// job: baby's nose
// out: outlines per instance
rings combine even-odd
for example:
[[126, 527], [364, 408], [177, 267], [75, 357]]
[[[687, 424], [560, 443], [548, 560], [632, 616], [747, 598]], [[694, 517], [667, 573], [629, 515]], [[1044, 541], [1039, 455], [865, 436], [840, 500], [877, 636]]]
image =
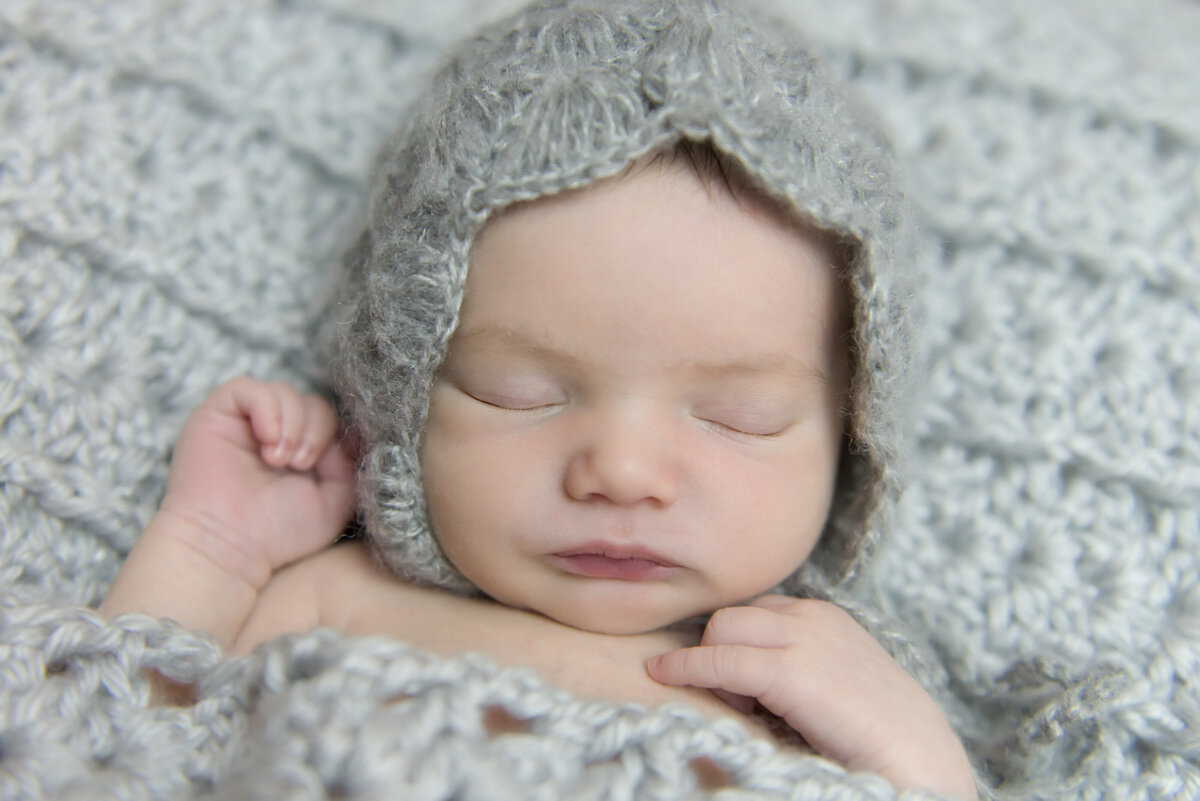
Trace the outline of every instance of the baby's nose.
[[663, 424], [652, 421], [608, 418], [589, 427], [567, 465], [564, 487], [569, 497], [581, 501], [605, 501], [620, 505], [648, 503], [658, 506], [669, 506], [677, 499], [680, 479], [671, 453], [670, 435]]

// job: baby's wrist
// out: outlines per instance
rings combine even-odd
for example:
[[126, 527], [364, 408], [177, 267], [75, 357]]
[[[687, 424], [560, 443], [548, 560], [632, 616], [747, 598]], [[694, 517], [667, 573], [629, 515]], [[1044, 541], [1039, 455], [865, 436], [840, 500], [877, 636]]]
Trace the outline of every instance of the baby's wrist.
[[210, 516], [181, 504], [174, 503], [169, 494], [141, 538], [153, 538], [161, 539], [189, 552], [198, 569], [241, 584], [256, 594], [263, 588], [272, 575], [273, 569], [268, 560], [245, 546], [240, 535]]
[[173, 620], [185, 627], [211, 634], [225, 648], [231, 644], [252, 610], [269, 573], [247, 563], [238, 568], [235, 550], [209, 540], [202, 524], [170, 511], [159, 511], [128, 556], [99, 608], [100, 613], [110, 617], [132, 612]]

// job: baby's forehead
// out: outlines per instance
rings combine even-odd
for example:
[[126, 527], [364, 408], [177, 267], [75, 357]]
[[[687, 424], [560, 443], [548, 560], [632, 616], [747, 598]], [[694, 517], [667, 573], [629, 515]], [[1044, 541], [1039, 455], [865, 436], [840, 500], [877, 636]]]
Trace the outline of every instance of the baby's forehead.
[[844, 268], [857, 244], [843, 233], [823, 228], [805, 218], [805, 214], [764, 187], [737, 158], [721, 151], [707, 142], [682, 139], [674, 144], [633, 160], [617, 173], [576, 188], [513, 203], [493, 210], [475, 237], [473, 248], [497, 219], [514, 216], [527, 217], [572, 203], [581, 195], [593, 196], [599, 206], [629, 205], [638, 195], [667, 188], [671, 194], [688, 195], [702, 194], [727, 226], [746, 225], [751, 219], [765, 222], [777, 228], [791, 231], [798, 247], [819, 250], [838, 271]]
[[[603, 337], [628, 344], [632, 360], [674, 341], [675, 351], [664, 349], [660, 365], [673, 366], [672, 352], [706, 369], [700, 372], [733, 374], [780, 373], [806, 378], [826, 367], [824, 354], [836, 348], [844, 326], [844, 297], [838, 270], [823, 238], [771, 204], [737, 196], [737, 189], [717, 187], [676, 161], [645, 164], [582, 188], [515, 205], [492, 217], [475, 242], [468, 269], [456, 335], [460, 345], [470, 341], [505, 348], [569, 353], [592, 350]], [[690, 350], [701, 342], [706, 354], [702, 360]]]

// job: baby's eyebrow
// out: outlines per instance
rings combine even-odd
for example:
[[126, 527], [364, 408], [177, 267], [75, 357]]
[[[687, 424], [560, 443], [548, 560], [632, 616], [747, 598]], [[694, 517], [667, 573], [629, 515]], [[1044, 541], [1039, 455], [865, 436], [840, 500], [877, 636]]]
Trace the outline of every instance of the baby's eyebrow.
[[[739, 354], [711, 361], [683, 361], [676, 366], [706, 378], [715, 379], [780, 375], [800, 381], [829, 384], [833, 381], [824, 370], [792, 354], [769, 352], [756, 352], [743, 355]], [[575, 354], [552, 334], [537, 334], [506, 326], [485, 325], [467, 329], [460, 329], [454, 336], [452, 346], [471, 346], [482, 347], [497, 346], [510, 348], [558, 363], [573, 365], [586, 364], [588, 360]]]
[[795, 356], [782, 354], [754, 354], [720, 362], [698, 363], [691, 366], [699, 373], [717, 378], [745, 376], [750, 377], [765, 375], [782, 375], [806, 382], [831, 383], [831, 378], [824, 370]]
[[529, 356], [541, 361], [569, 368], [587, 364], [588, 360], [577, 355], [556, 337], [548, 332], [529, 332], [509, 327], [489, 324], [467, 329], [459, 329], [452, 337], [448, 355], [452, 362], [456, 354], [461, 354], [464, 348], [470, 349], [493, 350], [500, 354], [507, 352]]
[[534, 334], [505, 326], [485, 325], [469, 329], [461, 329], [454, 334], [451, 345], [456, 346], [468, 345], [485, 347], [490, 346], [502, 346], [546, 356], [558, 360], [576, 362], [583, 361], [570, 353], [568, 349], [553, 336], [548, 334]]

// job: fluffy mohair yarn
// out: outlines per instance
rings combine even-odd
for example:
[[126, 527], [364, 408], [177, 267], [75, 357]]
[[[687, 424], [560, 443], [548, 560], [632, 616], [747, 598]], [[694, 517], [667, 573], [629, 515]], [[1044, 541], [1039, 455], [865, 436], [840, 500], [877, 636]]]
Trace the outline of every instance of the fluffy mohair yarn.
[[466, 592], [473, 588], [445, 557], [430, 530], [421, 488], [419, 449], [431, 383], [456, 326], [473, 239], [492, 214], [511, 204], [581, 187], [618, 173], [638, 158], [686, 140], [708, 143], [743, 170], [755, 187], [788, 209], [799, 221], [836, 236], [847, 256], [842, 266], [852, 305], [851, 435], [840, 473], [831, 517], [814, 554], [788, 584], [833, 587], [848, 578], [880, 537], [899, 487], [903, 449], [904, 382], [911, 360], [907, 283], [910, 231], [889, 148], [874, 126], [847, 99], [786, 23], [734, 3], [700, 0], [665, 3], [641, 0], [542, 2], [466, 41], [452, 54], [377, 165], [368, 226], [347, 260], [348, 275], [337, 311], [335, 383], [364, 446], [359, 500], [367, 531], [381, 559], [407, 578]]

